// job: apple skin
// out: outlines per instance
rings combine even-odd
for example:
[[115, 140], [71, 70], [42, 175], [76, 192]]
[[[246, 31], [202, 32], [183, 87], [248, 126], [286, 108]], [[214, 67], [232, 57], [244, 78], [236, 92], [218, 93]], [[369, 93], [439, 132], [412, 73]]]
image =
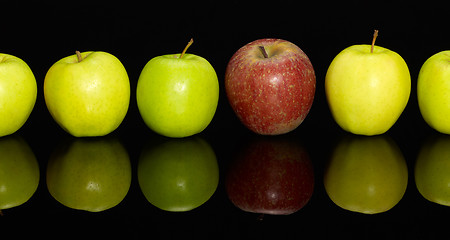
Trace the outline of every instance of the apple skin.
[[24, 61], [17, 57], [8, 54], [0, 53], [0, 89], [2, 89], [0, 96], [0, 103], [1, 107], [0, 116], [0, 137], [12, 134], [22, 127], [29, 117], [35, 105], [37, 94], [37, 86], [35, 78], [32, 71]]
[[139, 159], [138, 168], [138, 179], [141, 190], [149, 202], [153, 205], [165, 211], [179, 212], [189, 211], [200, 206], [210, 199], [216, 190], [219, 182], [219, 170], [217, 160], [214, 151], [208, 142], [198, 137], [173, 139], [157, 144], [151, 144], [143, 150]]
[[342, 129], [355, 134], [372, 136], [384, 133], [392, 127], [399, 117], [405, 108], [409, 99], [411, 88], [411, 80], [408, 67], [402, 57], [396, 53], [388, 49], [374, 45], [373, 53], [370, 52], [371, 45], [355, 45], [347, 48], [342, 51], [334, 58], [327, 71], [325, 81], [325, 87], [327, 100], [332, 114], [336, 122]]
[[445, 134], [450, 134], [450, 121], [448, 120], [450, 116], [450, 95], [448, 94], [450, 91], [450, 50], [446, 50], [435, 54], [425, 61], [418, 75], [417, 90], [418, 103], [421, 114], [429, 126], [438, 131]]
[[39, 166], [36, 157], [28, 144], [20, 137], [16, 135], [11, 135], [0, 139], [0, 211], [6, 209], [18, 206], [28, 201], [35, 192], [39, 184], [40, 176]]
[[238, 153], [227, 172], [226, 181], [226, 192], [231, 202], [240, 209], [247, 212], [275, 215], [288, 215], [298, 211], [306, 205], [312, 195], [314, 186], [314, 175], [312, 163], [307, 152], [298, 141], [276, 138], [261, 137], [250, 141], [244, 149]]
[[408, 181], [408, 171], [406, 163], [402, 153], [394, 141], [385, 136], [363, 137], [354, 135], [343, 138], [335, 148], [325, 169], [324, 178], [324, 184], [326, 192], [332, 201], [338, 206], [347, 210], [367, 214], [374, 214], [388, 211], [400, 201], [405, 193]]
[[416, 161], [414, 170], [416, 187], [422, 196], [429, 201], [446, 206], [450, 206], [450, 141], [450, 137], [446, 135], [440, 135], [433, 138], [425, 142], [425, 143], [420, 150]]
[[180, 59], [180, 54], [170, 54], [153, 58], [146, 64], [141, 73], [138, 81], [136, 93], [137, 102], [140, 114], [147, 126], [155, 132], [163, 136], [179, 138], [186, 137], [202, 132], [209, 124], [213, 118], [218, 104], [219, 96], [219, 85], [217, 76], [215, 70], [207, 60], [199, 56], [192, 54], [186, 54]]
[[100, 212], [111, 208], [119, 204], [127, 194], [131, 184], [131, 165], [128, 153], [124, 147], [117, 139], [113, 138], [104, 137], [102, 138], [81, 138], [71, 139], [69, 142], [58, 148], [53, 152], [48, 162], [46, 179], [49, 192], [58, 202], [70, 208], [93, 212]]
[[97, 52], [85, 52], [81, 53], [83, 60], [79, 63], [76, 55], [69, 56], [62, 59], [53, 64], [46, 74], [44, 82], [44, 94], [47, 107], [54, 120], [67, 132], [76, 137], [101, 136], [107, 135], [116, 129], [122, 122], [128, 110], [130, 98], [130, 85], [127, 73], [121, 62], [114, 56], [108, 53], [99, 51]]
[[[293, 43], [279, 39], [260, 39], [249, 43], [238, 50], [231, 58], [226, 68], [225, 81], [225, 88], [230, 105], [241, 122], [250, 130], [261, 135], [276, 135], [290, 132], [299, 126], [306, 117], [312, 105], [315, 93], [316, 80], [313, 66], [305, 53]], [[264, 46], [269, 58], [263, 57], [260, 46]]]

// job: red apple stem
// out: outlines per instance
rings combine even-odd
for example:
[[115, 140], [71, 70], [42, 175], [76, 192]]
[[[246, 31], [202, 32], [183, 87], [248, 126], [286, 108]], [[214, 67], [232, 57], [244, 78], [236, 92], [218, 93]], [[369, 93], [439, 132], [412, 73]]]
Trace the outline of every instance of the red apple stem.
[[81, 54], [77, 49], [76, 53], [78, 61], [79, 62], [81, 62], [83, 59]]
[[374, 30], [373, 38], [371, 46], [371, 53], [373, 53], [373, 51], [376, 39], [378, 36], [378, 30]]
[[265, 46], [259, 46], [260, 49], [264, 57], [264, 58], [268, 58], [269, 57], [264, 47]]
[[192, 37], [182, 52], [179, 58], [181, 59], [184, 55], [189, 47], [193, 44], [193, 39]]

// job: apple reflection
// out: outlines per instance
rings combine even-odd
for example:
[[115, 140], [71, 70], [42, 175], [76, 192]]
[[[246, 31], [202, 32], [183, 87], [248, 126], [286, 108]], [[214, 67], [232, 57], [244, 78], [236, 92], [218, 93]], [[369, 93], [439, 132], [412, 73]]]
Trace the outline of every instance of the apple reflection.
[[401, 151], [393, 140], [384, 135], [369, 137], [365, 137], [352, 135], [344, 138], [340, 141], [332, 153], [331, 157], [325, 170], [324, 179], [324, 183], [327, 194], [334, 203], [340, 207], [347, 210], [368, 214], [373, 214], [387, 211], [396, 205], [402, 198], [406, 190], [408, 178], [407, 166]]
[[21, 205], [28, 201], [34, 194], [39, 184], [40, 175], [38, 162], [32, 150], [24, 139], [18, 135], [14, 134], [6, 137], [0, 138], [0, 211]]
[[226, 190], [229, 198], [234, 205], [240, 209], [247, 212], [276, 215], [287, 215], [296, 212], [305, 206], [311, 197], [313, 192], [314, 184], [314, 176], [312, 163], [306, 150], [298, 141], [288, 139], [282, 136], [258, 136], [257, 138], [250, 141], [245, 148], [238, 152], [228, 171], [226, 179]]
[[215, 153], [209, 143], [199, 137], [191, 137], [179, 139], [170, 139], [160, 143], [149, 143], [143, 150], [140, 156], [138, 166], [138, 181], [142, 192], [148, 201], [153, 205], [165, 211], [178, 212], [189, 211], [198, 207], [207, 202], [217, 189], [219, 178], [219, 169]]
[[424, 198], [432, 202], [447, 206], [450, 206], [450, 136], [444, 135], [440, 135], [430, 140], [423, 145], [419, 152], [415, 166], [415, 181], [417, 189]]
[[111, 208], [119, 204], [125, 197], [131, 185], [131, 165], [128, 153], [118, 139], [107, 137], [101, 137], [99, 138], [72, 138], [53, 152], [49, 160], [47, 168], [47, 186], [50, 193], [58, 202], [70, 208], [94, 212], [100, 212]]

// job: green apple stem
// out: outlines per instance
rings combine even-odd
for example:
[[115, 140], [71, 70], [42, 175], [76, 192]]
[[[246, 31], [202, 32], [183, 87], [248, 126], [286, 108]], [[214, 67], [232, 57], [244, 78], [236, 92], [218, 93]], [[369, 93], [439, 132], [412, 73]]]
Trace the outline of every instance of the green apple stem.
[[376, 39], [378, 35], [378, 30], [374, 30], [373, 38], [371, 46], [371, 53], [373, 53], [373, 51]]
[[264, 57], [264, 58], [268, 58], [269, 57], [264, 47], [265, 46], [259, 46], [260, 49]]
[[181, 59], [184, 55], [189, 47], [193, 44], [193, 39], [192, 37], [182, 52], [179, 58]]
[[83, 59], [81, 53], [78, 51], [76, 51], [76, 55], [77, 55], [78, 62], [81, 62]]

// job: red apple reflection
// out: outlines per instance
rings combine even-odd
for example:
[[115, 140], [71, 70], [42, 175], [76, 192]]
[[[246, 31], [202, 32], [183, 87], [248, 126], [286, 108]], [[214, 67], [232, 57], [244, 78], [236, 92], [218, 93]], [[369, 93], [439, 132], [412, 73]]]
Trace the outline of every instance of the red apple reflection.
[[250, 142], [249, 145], [238, 154], [235, 160], [231, 165], [226, 178], [226, 190], [229, 198], [234, 205], [244, 211], [256, 213], [279, 215], [286, 215], [291, 214], [299, 210], [308, 202], [311, 197], [313, 192], [314, 180], [313, 167], [307, 152], [298, 141], [290, 141], [287, 139], [261, 137]]

